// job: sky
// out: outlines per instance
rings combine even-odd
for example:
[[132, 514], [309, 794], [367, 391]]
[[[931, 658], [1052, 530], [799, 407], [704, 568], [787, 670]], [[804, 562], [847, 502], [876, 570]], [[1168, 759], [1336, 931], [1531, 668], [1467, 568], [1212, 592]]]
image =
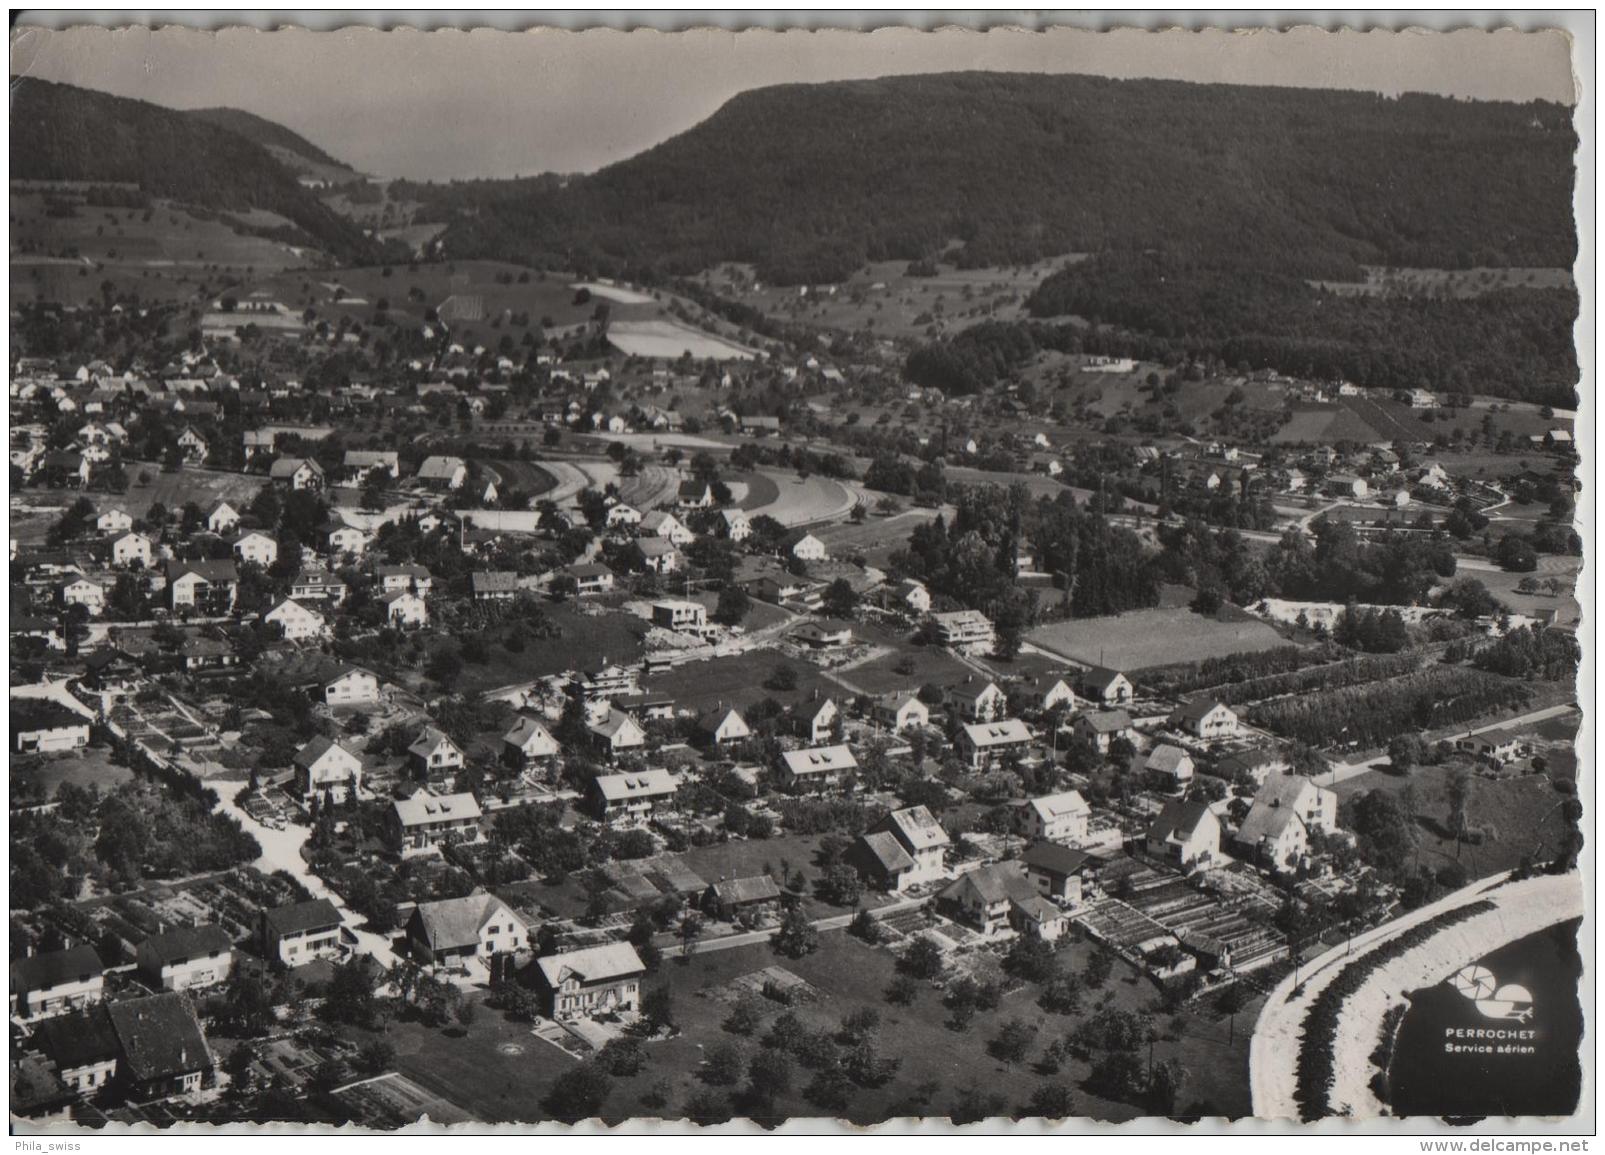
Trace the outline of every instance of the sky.
[[1108, 76], [1436, 93], [1474, 99], [1575, 101], [1569, 41], [1560, 32], [1330, 32], [1304, 27], [1285, 32], [1021, 30], [742, 31], [540, 30], [521, 32], [350, 28], [334, 31], [229, 29], [215, 33], [174, 26], [113, 30], [83, 26], [62, 29], [13, 28], [11, 71], [181, 108], [233, 106], [279, 122], [359, 170], [376, 176], [434, 180], [592, 171], [644, 150], [703, 120], [740, 91], [772, 84], [963, 70], [1084, 73]]

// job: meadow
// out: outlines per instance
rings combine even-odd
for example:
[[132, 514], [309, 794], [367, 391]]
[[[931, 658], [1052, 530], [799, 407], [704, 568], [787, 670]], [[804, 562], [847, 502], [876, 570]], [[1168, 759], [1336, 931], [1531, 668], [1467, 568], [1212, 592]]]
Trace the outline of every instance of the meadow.
[[1253, 619], [1225, 622], [1180, 607], [1143, 610], [1100, 618], [1070, 620], [1037, 627], [1026, 636], [1030, 643], [1053, 654], [1084, 665], [1131, 671], [1164, 664], [1194, 661], [1231, 654], [1269, 649], [1288, 644], [1285, 638], [1269, 625]]

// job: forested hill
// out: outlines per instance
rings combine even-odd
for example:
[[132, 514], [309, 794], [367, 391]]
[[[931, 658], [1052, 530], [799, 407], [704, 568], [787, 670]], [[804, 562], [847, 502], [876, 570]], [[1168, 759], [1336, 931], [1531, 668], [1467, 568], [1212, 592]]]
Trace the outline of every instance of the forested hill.
[[371, 258], [374, 247], [356, 226], [328, 210], [259, 144], [206, 120], [149, 103], [31, 78], [13, 78], [11, 92], [11, 179], [133, 182], [149, 194], [224, 212], [263, 208], [287, 217], [313, 243], [346, 262]]
[[226, 107], [191, 110], [188, 115], [218, 126], [265, 147], [277, 147], [315, 164], [346, 170], [355, 178], [357, 174], [345, 163], [331, 156], [303, 137], [282, 125], [242, 110]]
[[970, 266], [1020, 262], [1062, 253], [1159, 248], [1189, 258], [1221, 253], [1304, 277], [1353, 278], [1357, 263], [1434, 267], [1571, 265], [1575, 246], [1571, 201], [1574, 134], [1569, 110], [1559, 105], [1476, 103], [1443, 98], [1022, 74], [968, 73], [773, 87], [738, 95], [704, 123], [646, 152], [556, 190], [531, 181], [471, 183], [436, 189], [437, 205], [452, 216], [447, 248], [456, 255], [508, 255], [642, 277], [695, 270], [726, 259], [755, 261], [766, 281], [781, 282], [837, 280], [867, 259], [926, 258], [961, 240], [948, 258]]

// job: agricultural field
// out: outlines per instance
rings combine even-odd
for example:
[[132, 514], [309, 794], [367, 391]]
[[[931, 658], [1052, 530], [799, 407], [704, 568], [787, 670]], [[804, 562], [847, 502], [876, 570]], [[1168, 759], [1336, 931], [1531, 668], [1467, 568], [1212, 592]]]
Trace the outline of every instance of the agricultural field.
[[1231, 654], [1269, 649], [1288, 644], [1286, 639], [1271, 626], [1256, 620], [1222, 621], [1178, 607], [1145, 610], [1099, 618], [1069, 620], [1038, 627], [1027, 635], [1028, 642], [1050, 653], [1087, 666], [1098, 665], [1128, 671]]
[[1327, 404], [1300, 404], [1293, 407], [1292, 416], [1269, 440], [1274, 444], [1333, 444], [1340, 441], [1365, 442], [1378, 440], [1379, 436], [1359, 414], [1345, 405]]
[[[1565, 628], [1575, 628], [1580, 622], [1581, 608], [1574, 591], [1582, 565], [1582, 558], [1547, 555], [1539, 558], [1539, 568], [1531, 574], [1514, 573], [1479, 559], [1460, 558], [1456, 578], [1469, 577], [1481, 582], [1502, 602], [1516, 613], [1535, 616], [1550, 611], [1555, 612], [1555, 625]], [[1534, 578], [1541, 582], [1550, 577], [1559, 579], [1565, 587], [1557, 596], [1542, 592], [1532, 594], [1520, 592], [1517, 587], [1524, 578]]]
[[[905, 548], [909, 536], [915, 528], [932, 520], [938, 515], [937, 509], [907, 509], [889, 517], [871, 512], [862, 523], [843, 522], [827, 525], [813, 532], [822, 541], [833, 558], [862, 554], [867, 565], [883, 568], [888, 564], [891, 554]], [[874, 508], [873, 494], [866, 493], [870, 510]]]
[[607, 341], [625, 355], [668, 360], [687, 355], [698, 361], [752, 360], [758, 356], [756, 351], [695, 328], [670, 320], [616, 321], [608, 327]]
[[217, 286], [232, 278], [275, 272], [304, 264], [309, 257], [286, 244], [241, 232], [221, 221], [202, 219], [167, 201], [155, 201], [148, 210], [78, 204], [73, 217], [54, 216], [46, 211], [44, 193], [11, 191], [11, 235], [29, 238], [28, 250], [10, 252], [10, 283], [13, 297], [77, 304], [100, 299], [102, 282], [110, 280], [118, 291], [136, 292], [145, 300], [189, 301], [200, 298], [203, 284]]
[[[642, 640], [648, 625], [629, 615], [610, 612], [593, 615], [582, 612], [579, 606], [592, 604], [569, 602], [560, 604], [542, 603], [540, 608], [546, 620], [560, 630], [559, 636], [548, 638], [526, 637], [524, 650], [517, 654], [499, 647], [492, 649], [489, 661], [482, 665], [465, 664], [454, 688], [458, 693], [478, 693], [499, 687], [529, 681], [571, 670], [579, 660], [604, 658], [617, 663], [637, 662], [644, 652]], [[430, 638], [431, 649], [454, 645], [451, 639], [436, 634]]]
[[703, 283], [727, 298], [737, 300], [778, 319], [819, 328], [855, 331], [869, 328], [883, 337], [919, 337], [935, 332], [952, 332], [986, 319], [1012, 320], [1025, 318], [1024, 301], [1038, 284], [1064, 261], [1062, 257], [1019, 268], [987, 268], [963, 270], [940, 264], [934, 277], [908, 277], [908, 261], [872, 262], [831, 291], [754, 285], [751, 267], [724, 265], [702, 276]]
[[[927, 683], [945, 686], [962, 680], [976, 671], [940, 647], [916, 647], [904, 637], [878, 626], [860, 625], [855, 631], [856, 638], [874, 645], [890, 647], [890, 651], [865, 663], [838, 670], [835, 676], [844, 684], [861, 693], [874, 695], [918, 688]], [[912, 673], [900, 673], [896, 668], [906, 662], [912, 665]]]
[[858, 500], [855, 492], [841, 482], [816, 474], [804, 478], [776, 470], [749, 475], [732, 475], [732, 480], [744, 480], [748, 487], [746, 496], [738, 505], [751, 516], [767, 515], [787, 527], [803, 526], [840, 517], [846, 514]]
[[267, 483], [264, 475], [186, 468], [177, 472], [164, 472], [155, 464], [134, 462], [125, 466], [130, 484], [124, 494], [89, 492], [65, 489], [30, 488], [12, 491], [10, 536], [25, 544], [41, 541], [50, 527], [80, 496], [87, 497], [99, 511], [121, 506], [133, 517], [143, 517], [153, 504], [159, 503], [175, 513], [192, 500], [204, 510], [217, 500], [226, 500], [243, 509]]

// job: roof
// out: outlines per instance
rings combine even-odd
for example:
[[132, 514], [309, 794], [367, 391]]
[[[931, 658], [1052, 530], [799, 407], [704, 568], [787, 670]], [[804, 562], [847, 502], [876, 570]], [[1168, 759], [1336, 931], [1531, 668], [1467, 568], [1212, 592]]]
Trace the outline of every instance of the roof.
[[549, 986], [557, 988], [568, 974], [575, 976], [586, 984], [642, 974], [646, 968], [632, 945], [627, 942], [615, 942], [560, 954], [542, 957], [536, 960], [542, 975]]
[[313, 899], [265, 911], [263, 916], [269, 940], [310, 930], [339, 925], [343, 921], [338, 910], [327, 899]]
[[1310, 779], [1302, 775], [1290, 774], [1269, 774], [1255, 796], [1255, 803], [1264, 803], [1275, 806], [1296, 806], [1307, 787], [1320, 788]]
[[293, 760], [293, 766], [309, 770], [331, 749], [338, 748], [344, 751], [344, 746], [324, 735], [318, 735], [306, 743], [296, 754]]
[[290, 479], [304, 467], [309, 467], [316, 472], [322, 474], [322, 469], [314, 460], [290, 457], [277, 459], [270, 467], [269, 474], [270, 479]]
[[119, 1047], [118, 1038], [104, 1004], [44, 1020], [35, 1027], [35, 1038], [41, 1050], [56, 1063], [58, 1070], [71, 1070], [117, 1057]]
[[888, 813], [879, 825], [898, 835], [900, 840], [906, 846], [916, 850], [947, 846], [951, 843], [949, 837], [926, 806], [920, 805]]
[[1090, 806], [1078, 791], [1073, 790], [1030, 799], [1026, 802], [1046, 821], [1064, 814], [1078, 814], [1090, 815]]
[[475, 593], [488, 592], [516, 592], [518, 588], [518, 575], [511, 571], [476, 571], [470, 575], [471, 588]]
[[1021, 859], [1026, 865], [1052, 874], [1067, 876], [1078, 873], [1097, 860], [1085, 851], [1074, 849], [1055, 842], [1039, 841], [1027, 848]]
[[1254, 846], [1266, 839], [1276, 840], [1294, 823], [1302, 824], [1302, 820], [1294, 807], [1274, 801], [1268, 802], [1256, 799], [1237, 834], [1238, 841]]
[[226, 931], [216, 924], [206, 924], [197, 927], [176, 929], [147, 938], [139, 947], [141, 962], [147, 958], [158, 965], [206, 956], [214, 952], [233, 950], [233, 943]]
[[680, 497], [690, 497], [700, 499], [704, 498], [711, 489], [708, 483], [688, 480], [680, 483], [678, 493]]
[[460, 793], [448, 795], [433, 795], [420, 789], [411, 798], [394, 802], [394, 811], [404, 827], [451, 820], [478, 819], [482, 814], [478, 802], [471, 793]]
[[639, 734], [645, 734], [640, 729], [639, 724], [629, 715], [615, 709], [610, 711], [608, 717], [604, 721], [589, 725], [588, 729], [593, 733], [610, 741], [629, 726]]
[[1148, 831], [1148, 837], [1167, 840], [1173, 837], [1186, 839], [1207, 819], [1214, 820], [1214, 815], [1204, 802], [1174, 800], [1168, 802]]
[[191, 1008], [183, 995], [175, 991], [149, 997], [109, 1004], [107, 1008], [129, 1072], [137, 1082], [159, 1079], [210, 1067], [212, 1062], [205, 1038]]
[[964, 732], [971, 744], [979, 748], [1030, 741], [1032, 737], [1030, 729], [1019, 719], [1005, 719], [995, 722], [964, 725]]
[[103, 973], [104, 967], [95, 949], [85, 943], [68, 949], [42, 953], [12, 962], [10, 972], [10, 992], [19, 996], [31, 991], [47, 990], [53, 987]]
[[1147, 757], [1145, 765], [1147, 769], [1164, 773], [1176, 773], [1181, 767], [1184, 761], [1191, 763], [1191, 755], [1178, 747], [1170, 744], [1163, 744], [1154, 748]]
[[1110, 711], [1091, 711], [1078, 716], [1078, 720], [1084, 720], [1096, 733], [1112, 733], [1132, 728], [1132, 721], [1125, 710], [1112, 710]]
[[670, 772], [661, 768], [628, 773], [598, 776], [594, 780], [603, 798], [611, 802], [640, 797], [652, 797], [675, 792], [677, 788]]
[[1091, 667], [1081, 677], [1081, 683], [1086, 686], [1094, 687], [1100, 692], [1105, 690], [1117, 680], [1125, 677], [1122, 672], [1102, 667]]
[[416, 754], [422, 757], [427, 757], [435, 751], [440, 745], [445, 744], [457, 749], [456, 744], [444, 732], [433, 726], [426, 726], [415, 741], [408, 748], [408, 752]]
[[431, 480], [450, 480], [455, 474], [457, 470], [466, 468], [466, 463], [462, 458], [451, 456], [430, 456], [420, 464], [417, 475], [420, 479]]
[[635, 544], [645, 558], [658, 557], [670, 555], [678, 552], [677, 547], [670, 541], [665, 538], [657, 537], [650, 537], [638, 540]]
[[736, 905], [744, 903], [777, 900], [781, 895], [780, 888], [771, 876], [764, 874], [752, 877], [722, 880], [711, 885], [710, 889], [719, 903]]
[[940, 893], [944, 897], [969, 885], [974, 887], [984, 901], [990, 903], [1010, 901], [1023, 905], [1037, 898], [1035, 890], [1015, 863], [1004, 862], [982, 866], [963, 874]]
[[888, 832], [873, 832], [860, 836], [859, 843], [873, 858], [883, 871], [889, 874], [893, 874], [913, 868], [914, 863], [897, 838]]
[[462, 897], [418, 904], [415, 916], [431, 949], [436, 950], [458, 948], [478, 944], [481, 928], [492, 919], [501, 919], [504, 913], [509, 920], [517, 917], [503, 902], [491, 894], [481, 892]]
[[83, 727], [89, 725], [89, 721], [56, 701], [45, 699], [12, 699], [10, 717], [13, 732], [18, 733], [61, 729], [68, 727]]
[[527, 716], [520, 716], [517, 723], [504, 735], [504, 741], [522, 748], [533, 739], [543, 736], [546, 741], [556, 744], [550, 733], [542, 723]]
[[1181, 705], [1177, 710], [1174, 716], [1185, 722], [1191, 723], [1199, 721], [1217, 707], [1226, 706], [1219, 699], [1206, 697], [1192, 700]]
[[847, 745], [833, 745], [822, 747], [784, 752], [782, 758], [788, 770], [794, 775], [820, 774], [855, 769], [859, 763]]

